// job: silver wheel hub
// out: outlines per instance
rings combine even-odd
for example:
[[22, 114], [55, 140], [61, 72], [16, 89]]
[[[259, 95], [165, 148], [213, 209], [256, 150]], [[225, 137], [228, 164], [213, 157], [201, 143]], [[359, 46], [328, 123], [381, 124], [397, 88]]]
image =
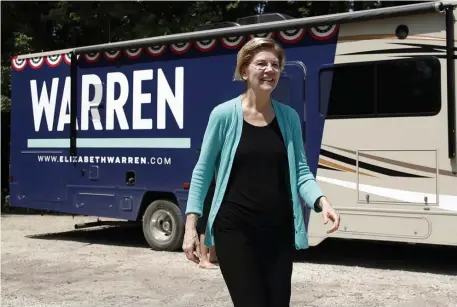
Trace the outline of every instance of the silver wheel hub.
[[173, 235], [174, 231], [174, 227], [173, 226], [175, 222], [173, 216], [167, 211], [162, 209], [158, 209], [152, 216], [150, 222], [150, 227], [151, 233], [154, 239], [163, 243], [170, 240]]

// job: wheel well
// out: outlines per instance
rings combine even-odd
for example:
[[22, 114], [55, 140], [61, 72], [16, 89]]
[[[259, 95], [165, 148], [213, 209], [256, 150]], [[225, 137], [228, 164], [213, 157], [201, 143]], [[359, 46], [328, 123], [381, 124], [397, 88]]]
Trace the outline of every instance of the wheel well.
[[150, 203], [159, 199], [166, 200], [173, 202], [176, 206], [178, 206], [178, 202], [176, 197], [173, 193], [169, 192], [168, 192], [147, 191], [143, 196], [141, 203], [140, 208], [138, 212], [137, 221], [141, 221], [144, 213]]

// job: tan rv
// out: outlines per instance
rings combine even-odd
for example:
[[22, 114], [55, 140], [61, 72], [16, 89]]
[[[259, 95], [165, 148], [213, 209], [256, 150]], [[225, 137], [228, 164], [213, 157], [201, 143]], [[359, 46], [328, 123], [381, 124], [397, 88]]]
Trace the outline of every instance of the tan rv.
[[[404, 17], [371, 20], [341, 25], [336, 49], [335, 64], [321, 69], [318, 82], [332, 80], [331, 92], [322, 91], [319, 96], [320, 113], [325, 119], [317, 176], [318, 183], [341, 214], [341, 227], [332, 237], [355, 239], [378, 240], [449, 245], [457, 245], [457, 212], [456, 105], [456, 15], [455, 6], [442, 11]], [[310, 212], [309, 231], [310, 245], [317, 245], [325, 239], [328, 226], [324, 226], [320, 215]], [[455, 0], [445, 4], [457, 4]]]

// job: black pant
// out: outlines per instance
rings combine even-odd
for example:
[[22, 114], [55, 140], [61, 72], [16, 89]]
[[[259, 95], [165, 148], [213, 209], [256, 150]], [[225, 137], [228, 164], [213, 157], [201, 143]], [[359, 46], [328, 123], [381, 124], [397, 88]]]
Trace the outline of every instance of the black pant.
[[238, 229], [220, 230], [215, 222], [214, 234], [218, 260], [222, 274], [235, 307], [286, 307], [290, 305], [291, 289], [291, 281], [293, 265], [293, 249], [290, 230], [278, 231], [272, 231], [268, 233], [249, 232]]

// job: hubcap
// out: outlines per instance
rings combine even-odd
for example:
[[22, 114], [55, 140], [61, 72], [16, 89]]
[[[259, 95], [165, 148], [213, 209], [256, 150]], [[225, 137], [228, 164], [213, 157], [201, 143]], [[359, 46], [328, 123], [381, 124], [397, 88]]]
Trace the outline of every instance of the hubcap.
[[173, 235], [174, 230], [173, 226], [174, 220], [170, 213], [167, 210], [159, 209], [152, 215], [150, 223], [150, 227], [153, 238], [157, 241], [164, 243], [170, 240]]

